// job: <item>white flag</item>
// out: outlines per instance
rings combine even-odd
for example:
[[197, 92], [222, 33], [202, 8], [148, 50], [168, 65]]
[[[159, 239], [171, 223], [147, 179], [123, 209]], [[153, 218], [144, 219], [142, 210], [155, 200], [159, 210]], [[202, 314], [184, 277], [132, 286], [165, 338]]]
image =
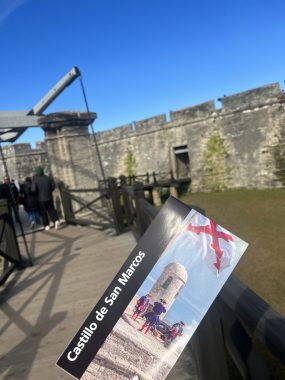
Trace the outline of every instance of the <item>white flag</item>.
[[208, 267], [217, 275], [225, 268], [231, 265], [236, 253], [236, 244], [235, 246], [233, 235], [210, 219], [198, 213], [196, 213], [189, 224], [187, 225], [186, 230], [191, 234], [191, 238], [196, 246], [199, 253]]

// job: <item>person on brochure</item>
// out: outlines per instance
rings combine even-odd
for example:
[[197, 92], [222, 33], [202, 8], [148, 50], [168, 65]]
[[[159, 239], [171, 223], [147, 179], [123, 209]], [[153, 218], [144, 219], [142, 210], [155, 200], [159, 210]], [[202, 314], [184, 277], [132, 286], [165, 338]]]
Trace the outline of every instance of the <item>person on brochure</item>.
[[153, 307], [152, 311], [146, 313], [145, 316], [146, 317], [146, 321], [143, 325], [139, 331], [143, 331], [146, 327], [145, 333], [146, 335], [153, 326], [158, 324], [159, 318], [159, 317], [161, 314], [166, 312], [166, 307], [165, 309], [166, 302], [164, 299], [160, 299], [160, 302], [155, 302]]
[[185, 325], [186, 324], [182, 321], [179, 322], [172, 325], [172, 326], [167, 333], [165, 337], [165, 346], [167, 346], [175, 340], [177, 336], [182, 336], [183, 334], [183, 328]]
[[138, 300], [134, 309], [134, 312], [131, 318], [135, 320], [136, 320], [139, 315], [143, 313], [148, 309], [150, 302], [151, 295], [149, 294], [145, 294], [147, 295], [143, 296]]

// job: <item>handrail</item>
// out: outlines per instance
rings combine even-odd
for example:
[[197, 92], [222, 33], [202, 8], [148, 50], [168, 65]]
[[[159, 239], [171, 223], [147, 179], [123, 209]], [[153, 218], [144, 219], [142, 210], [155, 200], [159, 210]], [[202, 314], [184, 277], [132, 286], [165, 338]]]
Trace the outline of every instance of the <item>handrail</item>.
[[[239, 321], [245, 324], [248, 328], [281, 363], [285, 364], [285, 318], [278, 313], [266, 302], [232, 274], [228, 280], [207, 314], [208, 318], [204, 319], [191, 341], [194, 346], [194, 350], [199, 357], [196, 357], [197, 361], [199, 379], [208, 380], [209, 376], [213, 379], [221, 379], [229, 376], [224, 372], [227, 360], [226, 354], [222, 355], [221, 350], [229, 350], [239, 370], [245, 378], [258, 380], [270, 378], [270, 372], [259, 355], [255, 350], [243, 326]], [[132, 229], [137, 240], [141, 237], [159, 211], [144, 199], [143, 183], [136, 183], [135, 186], [123, 186], [122, 191], [129, 203], [128, 208], [132, 213], [133, 222]], [[217, 355], [217, 360], [211, 360], [211, 366], [208, 357]], [[244, 347], [240, 347], [239, 339], [243, 336]], [[210, 371], [221, 364], [220, 370], [212, 372]], [[221, 333], [217, 333], [216, 329], [220, 329]], [[201, 212], [198, 207], [193, 207]], [[247, 352], [246, 356], [243, 350]]]
[[[75, 189], [71, 189], [65, 186], [64, 182], [59, 182], [57, 185], [59, 192], [59, 202], [61, 206], [62, 213], [67, 223], [83, 225], [93, 225], [102, 228], [114, 228], [114, 223], [111, 206], [109, 208], [109, 203], [110, 193], [108, 189], [93, 188]], [[94, 199], [89, 200], [90, 198], [90, 193], [94, 193]], [[84, 193], [87, 193], [89, 198], [85, 198]]]
[[231, 275], [221, 292], [221, 297], [224, 301], [237, 316], [240, 319], [247, 325], [255, 336], [260, 339], [263, 343], [271, 352], [275, 356], [285, 365], [285, 319], [267, 303], [234, 275]]
[[5, 199], [0, 199], [0, 255], [1, 259], [0, 278], [0, 285], [4, 284], [7, 279], [14, 269], [18, 268], [22, 268], [27, 264], [25, 264], [21, 255], [16, 235], [15, 230], [11, 209], [7, 200]]

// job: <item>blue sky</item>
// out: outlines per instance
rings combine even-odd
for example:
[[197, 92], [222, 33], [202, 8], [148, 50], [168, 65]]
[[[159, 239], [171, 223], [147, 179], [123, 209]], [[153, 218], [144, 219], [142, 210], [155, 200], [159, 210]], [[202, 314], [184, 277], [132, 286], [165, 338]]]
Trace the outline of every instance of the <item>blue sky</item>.
[[[1, 46], [0, 77], [0, 110], [31, 109], [52, 86], [74, 66], [78, 66], [82, 74], [87, 94], [90, 110], [97, 112], [98, 118], [94, 125], [95, 130], [104, 130], [142, 119], [193, 105], [267, 84], [278, 82], [283, 90], [285, 76], [284, 25], [285, 1], [244, 0], [236, 1], [144, 0], [100, 0], [0, 0], [0, 42]], [[64, 110], [84, 110], [85, 106], [78, 79], [47, 109], [45, 113]], [[17, 142], [28, 141], [32, 143], [44, 137], [40, 129], [30, 129]]]

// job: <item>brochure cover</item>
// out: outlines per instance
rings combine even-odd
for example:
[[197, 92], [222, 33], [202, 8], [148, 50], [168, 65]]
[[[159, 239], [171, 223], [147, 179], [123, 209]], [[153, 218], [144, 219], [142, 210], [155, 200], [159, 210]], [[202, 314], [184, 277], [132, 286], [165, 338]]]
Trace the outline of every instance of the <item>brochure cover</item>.
[[165, 379], [212, 303], [238, 262], [247, 247], [247, 243], [203, 215], [172, 197], [170, 197], [141, 239], [108, 288], [59, 359], [57, 365], [77, 379], [90, 380], [96, 379], [105, 380], [161, 380]]

